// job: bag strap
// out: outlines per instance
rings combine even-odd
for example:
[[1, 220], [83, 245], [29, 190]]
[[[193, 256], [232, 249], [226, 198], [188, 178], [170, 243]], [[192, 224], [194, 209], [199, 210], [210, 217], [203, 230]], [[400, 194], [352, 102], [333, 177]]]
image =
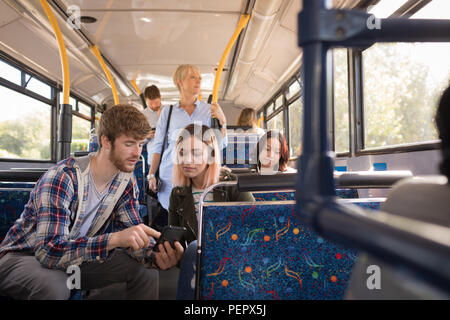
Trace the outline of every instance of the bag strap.
[[163, 156], [165, 149], [166, 142], [168, 134], [168, 130], [170, 125], [172, 111], [173, 109], [173, 105], [170, 105], [169, 114], [164, 137], [163, 141], [162, 148], [160, 156], [160, 160], [157, 171], [155, 173], [155, 177], [158, 178], [159, 178], [159, 170], [161, 162], [163, 158]]

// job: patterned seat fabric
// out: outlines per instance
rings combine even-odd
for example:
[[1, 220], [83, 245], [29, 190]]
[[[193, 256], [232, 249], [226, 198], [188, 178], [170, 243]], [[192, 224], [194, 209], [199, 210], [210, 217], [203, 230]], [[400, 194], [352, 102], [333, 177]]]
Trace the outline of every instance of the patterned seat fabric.
[[250, 135], [230, 135], [228, 138], [228, 142], [227, 147], [223, 149], [222, 161], [223, 165], [225, 165], [230, 168], [251, 168], [253, 164], [257, 164], [256, 146], [258, 139], [258, 135]]
[[[253, 192], [253, 195], [256, 201], [278, 201], [291, 200], [295, 200], [295, 192], [291, 191], [282, 191], [280, 192]], [[357, 189], [336, 189], [336, 195], [341, 198], [351, 199], [358, 198], [358, 193]]]
[[295, 216], [295, 203], [222, 206], [217, 204], [205, 206], [201, 279], [201, 299], [311, 299], [318, 300], [343, 298], [352, 267], [357, 257], [357, 251], [338, 245], [319, 236], [309, 228], [297, 222]]
[[[9, 229], [20, 216], [24, 209], [25, 204], [29, 201], [31, 189], [20, 189], [16, 190], [8, 188], [9, 189], [4, 189], [4, 185], [2, 183], [0, 191], [0, 243], [4, 238]], [[27, 184], [13, 184], [19, 187], [15, 188], [23, 188], [27, 187]]]

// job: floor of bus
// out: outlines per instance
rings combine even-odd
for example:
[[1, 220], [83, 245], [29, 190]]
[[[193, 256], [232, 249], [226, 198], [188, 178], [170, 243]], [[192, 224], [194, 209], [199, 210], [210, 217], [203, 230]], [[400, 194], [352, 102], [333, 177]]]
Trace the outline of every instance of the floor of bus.
[[[176, 296], [178, 278], [180, 269], [176, 267], [168, 270], [163, 271], [159, 270], [159, 300], [175, 300]], [[124, 292], [124, 284], [119, 284], [117, 285], [111, 286], [106, 290], [101, 291], [99, 290], [92, 290], [86, 300], [110, 300], [125, 299]]]

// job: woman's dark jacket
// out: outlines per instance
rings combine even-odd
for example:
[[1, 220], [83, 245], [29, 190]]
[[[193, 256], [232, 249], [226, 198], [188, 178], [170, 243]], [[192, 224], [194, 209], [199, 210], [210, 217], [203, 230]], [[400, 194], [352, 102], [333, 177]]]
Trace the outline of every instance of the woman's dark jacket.
[[[198, 226], [197, 217], [195, 213], [194, 202], [191, 186], [185, 186], [183, 187], [174, 187], [171, 194], [170, 199], [168, 224], [174, 226], [184, 227], [188, 230], [185, 235], [185, 240], [189, 243], [197, 239]], [[248, 192], [238, 192], [237, 186], [233, 185], [234, 186], [218, 187], [213, 190], [213, 198], [214, 202], [255, 202], [254, 198], [252, 194]], [[222, 171], [219, 181], [233, 181], [237, 180], [237, 176], [227, 171]]]

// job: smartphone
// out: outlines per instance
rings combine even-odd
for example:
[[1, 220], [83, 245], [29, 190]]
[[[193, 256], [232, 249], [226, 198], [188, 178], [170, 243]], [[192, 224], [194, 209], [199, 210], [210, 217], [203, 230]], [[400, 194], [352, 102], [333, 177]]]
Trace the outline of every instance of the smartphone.
[[167, 226], [162, 229], [161, 236], [160, 236], [155, 245], [153, 251], [158, 252], [159, 252], [159, 247], [158, 249], [159, 244], [163, 244], [164, 242], [168, 241], [173, 249], [175, 249], [175, 247], [174, 242], [177, 241], [181, 243], [182, 240], [186, 231], [186, 228], [182, 227], [171, 226]]

